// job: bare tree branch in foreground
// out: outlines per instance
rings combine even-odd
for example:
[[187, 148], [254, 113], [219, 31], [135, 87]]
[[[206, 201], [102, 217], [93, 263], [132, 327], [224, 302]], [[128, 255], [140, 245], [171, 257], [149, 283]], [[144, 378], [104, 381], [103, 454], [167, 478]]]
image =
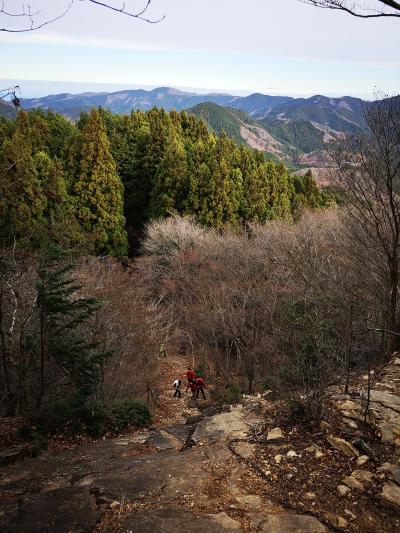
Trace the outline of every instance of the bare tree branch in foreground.
[[70, 0], [66, 1], [64, 10], [54, 17], [39, 21], [37, 17], [43, 13], [39, 10], [34, 9], [29, 5], [22, 4], [18, 11], [9, 10], [6, 4], [6, 0], [0, 0], [0, 19], [8, 20], [18, 18], [24, 21], [24, 26], [19, 28], [4, 27], [0, 27], [0, 32], [18, 33], [34, 31], [53, 23], [63, 18], [73, 7], [76, 3], [85, 1], [97, 6], [152, 24], [160, 23], [166, 17], [164, 16], [157, 19], [153, 19], [145, 17], [152, 0], [147, 0], [143, 8], [137, 12], [128, 10], [124, 1], [120, 7], [102, 1], [96, 0]]
[[332, 147], [331, 155], [335, 163], [334, 178], [337, 185], [347, 192], [348, 198], [345, 208], [353, 224], [355, 246], [356, 242], [365, 250], [372, 261], [377, 257], [381, 258], [384, 269], [386, 309], [386, 319], [381, 330], [389, 330], [387, 353], [388, 357], [399, 346], [398, 335], [400, 331], [400, 97], [392, 97], [365, 104], [365, 119], [370, 131], [353, 136]]
[[321, 8], [343, 11], [353, 16], [361, 18], [395, 17], [400, 17], [400, 4], [398, 1], [390, 0], [376, 0], [377, 5], [375, 8], [369, 7], [366, 3], [362, 4], [346, 0], [300, 0], [301, 2]]
[[17, 97], [16, 92], [19, 91], [20, 93], [20, 88], [18, 84], [14, 86], [3, 89], [0, 89], [0, 101], [5, 99], [6, 97], [11, 96], [11, 102], [14, 106], [17, 111], [20, 107], [20, 99]]

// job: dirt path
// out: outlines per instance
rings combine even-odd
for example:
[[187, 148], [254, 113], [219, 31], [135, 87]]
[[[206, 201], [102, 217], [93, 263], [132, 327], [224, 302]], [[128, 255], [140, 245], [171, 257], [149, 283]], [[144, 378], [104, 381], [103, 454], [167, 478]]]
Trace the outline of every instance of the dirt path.
[[[188, 366], [192, 366], [192, 358], [182, 356], [168, 355], [169, 356], [160, 358], [156, 378], [157, 385], [155, 391], [156, 395], [152, 407], [154, 422], [157, 426], [177, 424], [184, 424], [186, 420], [185, 412], [190, 395], [185, 393], [186, 387], [186, 373]], [[182, 383], [182, 399], [172, 397], [174, 393], [173, 383], [176, 379], [181, 379]]]

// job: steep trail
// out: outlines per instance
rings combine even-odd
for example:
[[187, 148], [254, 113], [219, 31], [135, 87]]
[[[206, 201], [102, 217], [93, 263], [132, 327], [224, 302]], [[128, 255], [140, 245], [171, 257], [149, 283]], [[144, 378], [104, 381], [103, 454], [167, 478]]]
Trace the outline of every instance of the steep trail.
[[[172, 380], [182, 376], [189, 362], [183, 357], [167, 357], [160, 365], [155, 423], [152, 428], [121, 437], [83, 445], [70, 450], [48, 449], [39, 456], [4, 467], [0, 475], [0, 530], [11, 533], [40, 532], [132, 531], [136, 533], [177, 532], [188, 527], [197, 532], [249, 531], [268, 531], [278, 533], [328, 531], [316, 518], [286, 512], [263, 495], [264, 481], [245, 463], [255, 449], [245, 441], [262, 421], [266, 400], [255, 400], [254, 404], [220, 407], [210, 406], [210, 400], [198, 402], [198, 410], [186, 395], [179, 399], [173, 398]], [[233, 447], [233, 454], [228, 447], [229, 441]]]

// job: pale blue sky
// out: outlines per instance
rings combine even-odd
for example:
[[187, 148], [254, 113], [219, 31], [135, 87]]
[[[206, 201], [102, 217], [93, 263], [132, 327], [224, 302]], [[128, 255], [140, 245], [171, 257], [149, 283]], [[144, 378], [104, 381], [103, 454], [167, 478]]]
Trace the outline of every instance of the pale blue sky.
[[[313, 8], [294, 0], [153, 0], [149, 14], [155, 17], [165, 14], [166, 20], [155, 26], [130, 19], [78, 0], [64, 19], [35, 32], [20, 34], [0, 33], [0, 78], [6, 80], [47, 80], [80, 82], [80, 86], [65, 86], [66, 90], [97, 88], [95, 84], [106, 83], [108, 88], [130, 86], [165, 86], [205, 88], [246, 93], [257, 91], [272, 94], [311, 94], [371, 96], [375, 87], [389, 94], [400, 92], [400, 23], [397, 19], [365, 21], [334, 12]], [[61, 92], [63, 85], [22, 83], [25, 96]], [[49, 17], [61, 10], [68, 0], [31, 0], [31, 5], [40, 7]], [[144, 4], [138, 0], [126, 0], [126, 4], [134, 10]], [[20, 1], [7, 0], [8, 4], [16, 9]]]

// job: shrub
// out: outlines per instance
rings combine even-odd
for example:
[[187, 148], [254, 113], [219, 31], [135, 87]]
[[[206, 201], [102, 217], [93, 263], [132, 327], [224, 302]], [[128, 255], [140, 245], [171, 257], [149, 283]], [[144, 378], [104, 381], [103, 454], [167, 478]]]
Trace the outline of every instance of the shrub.
[[322, 400], [316, 395], [310, 394], [307, 396], [291, 396], [287, 401], [289, 409], [289, 415], [288, 417], [289, 423], [304, 426], [308, 428], [318, 425], [321, 420], [322, 414]]
[[207, 370], [207, 364], [203, 361], [198, 364], [198, 365], [194, 370], [195, 375], [198, 377], [205, 377]]
[[120, 430], [124, 429], [130, 425], [141, 427], [151, 423], [151, 415], [148, 406], [144, 401], [135, 399], [128, 399], [114, 406], [112, 411], [114, 424], [115, 424], [115, 429]]
[[84, 433], [93, 436], [100, 436], [105, 432], [109, 422], [108, 412], [102, 403], [85, 403], [78, 399], [74, 399], [58, 402], [53, 404], [46, 409], [38, 416], [32, 420], [37, 432], [43, 435], [50, 435], [59, 432], [64, 432], [65, 434], [72, 435], [79, 433]]
[[46, 443], [47, 436], [60, 433], [70, 436], [78, 434], [85, 434], [95, 437], [101, 436], [107, 431], [120, 431], [130, 426], [143, 427], [151, 422], [151, 416], [148, 406], [144, 401], [135, 399], [126, 400], [116, 405], [111, 409], [99, 402], [92, 402], [86, 403], [78, 399], [56, 402], [49, 406], [38, 416], [32, 419], [32, 425], [24, 427], [21, 436], [26, 439]]
[[207, 232], [199, 225], [195, 223], [191, 218], [175, 217], [171, 217], [166, 220], [155, 220], [148, 224], [146, 228], [146, 238], [143, 243], [143, 251], [150, 256], [164, 257], [168, 257], [177, 252], [184, 251], [203, 241]]
[[236, 383], [232, 383], [226, 385], [224, 389], [222, 390], [219, 398], [222, 403], [234, 404], [240, 402], [242, 398], [243, 393], [241, 387]]

